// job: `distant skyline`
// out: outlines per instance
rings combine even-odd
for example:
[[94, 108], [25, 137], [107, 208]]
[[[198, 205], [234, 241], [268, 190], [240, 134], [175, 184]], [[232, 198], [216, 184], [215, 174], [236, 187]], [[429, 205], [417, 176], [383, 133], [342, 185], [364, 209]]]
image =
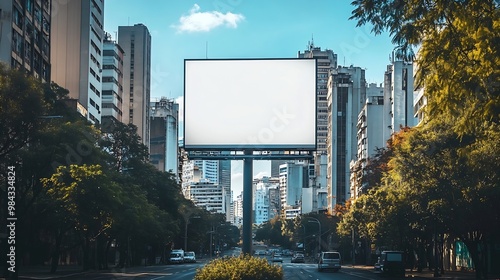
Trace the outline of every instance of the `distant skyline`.
[[[365, 69], [366, 81], [380, 85], [383, 81], [385, 71], [390, 62], [389, 58], [394, 47], [387, 32], [377, 36], [370, 32], [371, 26], [356, 27], [356, 21], [348, 20], [354, 7], [350, 5], [351, 0], [319, 0], [314, 2], [294, 0], [255, 1], [235, 0], [199, 0], [195, 1], [175, 0], [170, 1], [158, 0], [106, 0], [104, 8], [104, 30], [116, 39], [118, 27], [142, 23], [149, 29], [152, 39], [151, 98], [156, 99], [163, 97], [176, 100], [180, 105], [180, 115], [182, 119], [184, 72], [184, 59], [266, 58], [296, 58], [298, 53], [306, 50], [309, 42], [313, 41], [315, 46], [324, 49], [330, 49], [338, 55], [338, 66], [357, 66]], [[232, 187], [235, 197], [242, 191], [241, 172], [241, 162], [233, 162]], [[256, 161], [254, 165], [254, 174], [270, 176], [270, 163]]]

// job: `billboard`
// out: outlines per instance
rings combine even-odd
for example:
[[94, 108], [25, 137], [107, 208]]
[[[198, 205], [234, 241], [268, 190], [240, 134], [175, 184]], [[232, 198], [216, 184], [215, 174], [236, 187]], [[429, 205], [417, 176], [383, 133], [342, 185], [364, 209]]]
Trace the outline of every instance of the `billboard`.
[[189, 150], [316, 150], [316, 59], [294, 59], [285, 59], [184, 59], [184, 149]]

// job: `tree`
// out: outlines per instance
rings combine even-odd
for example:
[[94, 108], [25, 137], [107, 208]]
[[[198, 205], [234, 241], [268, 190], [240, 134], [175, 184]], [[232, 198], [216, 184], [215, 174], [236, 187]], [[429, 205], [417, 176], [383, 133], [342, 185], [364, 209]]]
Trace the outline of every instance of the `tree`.
[[457, 119], [452, 128], [461, 135], [490, 124], [499, 124], [500, 118], [500, 9], [498, 1], [488, 0], [454, 1], [400, 0], [356, 0], [352, 2], [355, 7], [350, 18], [358, 21], [356, 25], [373, 24], [373, 33], [378, 34], [384, 31], [389, 31], [393, 42], [398, 48], [396, 54], [400, 58], [411, 61], [415, 58], [413, 48], [420, 47], [416, 60], [418, 67], [416, 81], [418, 87], [424, 87], [428, 102], [426, 113], [429, 119], [451, 116]]
[[405, 145], [401, 145], [396, 151], [391, 163], [394, 167], [390, 175], [394, 183], [397, 179], [403, 182], [401, 191], [409, 197], [408, 203], [411, 207], [412, 217], [412, 225], [421, 231], [442, 236], [446, 234], [453, 238], [458, 238], [466, 243], [474, 261], [478, 277], [485, 277], [487, 270], [485, 252], [500, 232], [500, 226], [497, 222], [500, 218], [500, 208], [497, 202], [500, 198], [499, 169], [500, 147], [497, 140], [500, 134], [500, 130], [492, 125], [491, 129], [479, 134], [478, 131], [460, 136], [450, 129], [452, 125], [442, 119], [419, 129], [415, 129]]
[[2, 160], [10, 153], [23, 147], [29, 142], [35, 140], [35, 135], [41, 125], [41, 121], [40, 117], [45, 115], [47, 109], [47, 105], [44, 100], [44, 94], [42, 85], [39, 81], [32, 77], [27, 77], [25, 73], [17, 70], [9, 70], [5, 64], [0, 63], [0, 118], [2, 121], [0, 123], [0, 160]]
[[[110, 229], [114, 221], [114, 214], [118, 207], [118, 203], [116, 199], [116, 195], [119, 191], [118, 186], [110, 180], [103, 172], [101, 166], [97, 165], [70, 165], [69, 167], [65, 166], [60, 166], [55, 174], [48, 178], [42, 179], [42, 182], [47, 190], [48, 195], [59, 204], [58, 212], [65, 213], [63, 218], [83, 236], [84, 248], [84, 268], [91, 267], [90, 247], [91, 243], [95, 243], [97, 238], [107, 230]], [[97, 246], [95, 245], [94, 250], [97, 250]]]
[[148, 149], [141, 141], [140, 137], [137, 133], [137, 126], [131, 123], [127, 125], [109, 117], [103, 118], [102, 127], [103, 136], [100, 142], [100, 146], [113, 157], [113, 162], [114, 166], [117, 171], [127, 171], [135, 167], [132, 166], [136, 162], [143, 163], [147, 162], [149, 156]]

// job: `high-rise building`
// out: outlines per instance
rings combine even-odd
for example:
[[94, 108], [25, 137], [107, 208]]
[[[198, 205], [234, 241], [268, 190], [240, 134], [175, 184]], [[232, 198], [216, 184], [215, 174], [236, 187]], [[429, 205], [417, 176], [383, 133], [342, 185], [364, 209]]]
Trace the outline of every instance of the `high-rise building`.
[[233, 219], [233, 215], [232, 206], [233, 208], [231, 185], [231, 160], [218, 160], [218, 181], [219, 185], [221, 185], [224, 190], [224, 205], [226, 216], [226, 221], [231, 222]]
[[243, 214], [243, 195], [241, 192], [236, 198], [233, 203], [234, 203], [233, 212], [234, 210], [234, 218], [233, 225], [240, 227], [242, 226]]
[[254, 216], [252, 220], [254, 224], [261, 225], [269, 220], [269, 198], [265, 184], [261, 182], [254, 182], [253, 209]]
[[401, 127], [412, 127], [416, 125], [418, 121], [414, 113], [414, 87], [413, 66], [413, 62], [393, 61], [392, 64], [387, 66], [387, 70], [384, 77], [384, 93], [385, 115], [384, 121], [387, 128], [385, 136], [385, 139], [389, 139], [394, 132], [398, 132]]
[[196, 206], [204, 209], [210, 212], [217, 213], [224, 213], [223, 200], [224, 192], [221, 186], [203, 179], [198, 182], [194, 182], [190, 183], [187, 189], [186, 196], [189, 199], [193, 201]]
[[[364, 169], [367, 163], [376, 153], [377, 149], [385, 147], [387, 139], [384, 138], [384, 124], [383, 120], [384, 116], [384, 91], [382, 86], [378, 87], [377, 85], [372, 83], [367, 89], [367, 97], [364, 105], [358, 115], [357, 126], [357, 158], [352, 160], [351, 167], [351, 181], [350, 185], [351, 198], [356, 198], [367, 190], [371, 186], [360, 184], [359, 180], [364, 175], [363, 169]], [[358, 180], [357, 182], [353, 180]]]
[[111, 117], [120, 122], [122, 122], [123, 107], [122, 108], [123, 98], [123, 63], [124, 51], [116, 42], [112, 40], [109, 34], [106, 34], [103, 46], [102, 79], [102, 117]]
[[169, 100], [166, 98], [161, 98], [159, 101], [151, 102], [150, 109], [150, 125], [151, 129], [150, 134], [150, 162], [157, 167], [158, 170], [163, 171], [172, 172], [177, 178], [178, 174], [179, 158], [178, 154], [179, 150], [178, 147], [179, 105], [173, 100]]
[[70, 97], [77, 100], [87, 111], [87, 119], [96, 124], [101, 123], [102, 85], [102, 70], [103, 40], [105, 35], [103, 30], [104, 12], [104, 5], [103, 0], [74, 0], [69, 3], [53, 5], [50, 40], [51, 75], [51, 79], [62, 87], [68, 89]]
[[336, 204], [344, 204], [346, 200], [350, 197], [350, 162], [356, 159], [357, 153], [357, 130], [356, 126], [360, 110], [363, 103], [366, 99], [366, 90], [365, 71], [359, 67], [339, 67], [332, 70], [329, 75], [328, 82], [328, 148], [327, 152], [328, 158], [327, 184], [328, 198], [328, 211], [332, 214]]
[[125, 53], [124, 59], [123, 82], [123, 123], [132, 123], [137, 126], [137, 132], [140, 137], [143, 144], [149, 147], [150, 143], [150, 98], [151, 94], [150, 90], [151, 86], [151, 36], [146, 26], [142, 24], [136, 24], [133, 26], [118, 26], [118, 43], [123, 49]]
[[252, 184], [254, 196], [253, 197], [252, 207], [253, 213], [253, 220], [252, 218], [254, 224], [261, 224], [266, 222], [280, 214], [279, 207], [279, 178], [265, 177], [254, 179]]
[[308, 186], [307, 169], [307, 163], [298, 161], [296, 162], [290, 162], [280, 165], [280, 171], [279, 182], [281, 210], [283, 214], [288, 213], [287, 218], [289, 218], [290, 213], [301, 214], [302, 198], [302, 189]]
[[330, 49], [323, 50], [319, 47], [314, 46], [314, 44], [311, 40], [308, 45], [308, 49], [303, 52], [304, 53], [298, 52], [298, 58], [317, 58], [317, 82], [316, 86], [317, 104], [317, 147], [317, 154], [326, 154], [327, 150], [328, 118], [328, 106], [327, 95], [328, 91], [327, 87], [328, 81], [328, 74], [331, 69], [337, 68], [337, 55]]
[[52, 33], [51, 28], [52, 14], [51, 10], [52, 0], [31, 1], [1, 0], [0, 3], [0, 61], [15, 69], [21, 69], [44, 82], [51, 82], [51, 76], [50, 69], [51, 67], [51, 39]]

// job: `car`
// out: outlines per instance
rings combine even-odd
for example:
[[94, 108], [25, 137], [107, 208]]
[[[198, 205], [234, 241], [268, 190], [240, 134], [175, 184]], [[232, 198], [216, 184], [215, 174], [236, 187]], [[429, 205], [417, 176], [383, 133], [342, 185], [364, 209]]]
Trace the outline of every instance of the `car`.
[[381, 273], [389, 276], [404, 277], [405, 275], [404, 252], [400, 251], [383, 251], [380, 256], [379, 265]]
[[330, 269], [336, 272], [341, 269], [341, 256], [339, 252], [333, 251], [329, 251], [331, 252], [321, 252], [319, 257], [318, 266], [318, 271], [320, 272], [327, 269]]
[[189, 252], [185, 252], [184, 257], [184, 262], [189, 263], [195, 263], [196, 261], [196, 256], [195, 252], [191, 251], [187, 251]]
[[303, 263], [305, 262], [305, 258], [303, 254], [301, 253], [297, 253], [292, 256], [291, 261], [293, 263]]
[[272, 256], [271, 261], [274, 262], [281, 262], [282, 264], [283, 260], [282, 255], [279, 253], [274, 253]]

